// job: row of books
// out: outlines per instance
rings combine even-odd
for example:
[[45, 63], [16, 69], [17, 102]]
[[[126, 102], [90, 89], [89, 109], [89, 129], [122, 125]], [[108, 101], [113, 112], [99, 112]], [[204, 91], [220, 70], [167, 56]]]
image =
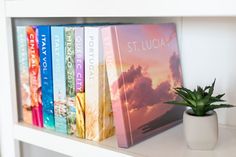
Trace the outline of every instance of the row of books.
[[176, 98], [173, 88], [182, 84], [182, 79], [177, 39], [175, 24], [166, 23], [166, 24], [93, 24], [76, 25], [54, 26], [47, 25], [41, 26], [17, 26], [17, 36], [18, 64], [20, 77], [21, 101], [24, 121], [30, 124], [50, 129], [54, 129], [59, 132], [71, 135], [75, 134], [78, 137], [96, 141], [100, 141], [113, 135], [116, 127], [117, 142], [119, 147], [128, 147], [138, 142], [181, 122], [184, 108], [181, 108], [164, 104], [165, 101]]

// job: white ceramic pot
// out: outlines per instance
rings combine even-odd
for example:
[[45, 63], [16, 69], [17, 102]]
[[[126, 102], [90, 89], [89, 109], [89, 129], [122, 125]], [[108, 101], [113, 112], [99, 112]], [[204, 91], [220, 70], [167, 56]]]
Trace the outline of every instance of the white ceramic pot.
[[191, 114], [192, 112], [191, 108], [190, 110], [186, 110], [184, 113], [183, 119], [185, 136], [186, 141], [189, 147], [189, 148], [199, 150], [209, 150], [214, 149], [215, 145], [216, 146], [218, 139], [218, 122], [217, 115], [215, 111], [212, 111], [208, 112], [206, 116], [195, 116]]

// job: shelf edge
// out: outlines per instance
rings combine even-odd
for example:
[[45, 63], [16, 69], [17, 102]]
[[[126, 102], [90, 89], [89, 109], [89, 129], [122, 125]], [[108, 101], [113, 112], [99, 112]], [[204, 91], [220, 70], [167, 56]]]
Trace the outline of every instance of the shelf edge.
[[66, 135], [62, 135], [58, 133], [50, 133], [50, 131], [46, 131], [45, 129], [38, 129], [33, 127], [27, 126], [24, 124], [15, 124], [14, 127], [14, 135], [15, 139], [24, 142], [44, 148], [50, 150], [63, 154], [71, 156], [78, 156], [79, 154], [83, 154], [83, 156], [95, 156], [99, 154], [104, 157], [111, 157], [109, 156], [118, 157], [130, 157], [134, 155], [129, 155], [110, 149], [114, 149], [115, 148], [110, 148], [107, 146], [95, 142], [78, 139], [79, 140], [72, 139], [76, 137], [70, 137]]

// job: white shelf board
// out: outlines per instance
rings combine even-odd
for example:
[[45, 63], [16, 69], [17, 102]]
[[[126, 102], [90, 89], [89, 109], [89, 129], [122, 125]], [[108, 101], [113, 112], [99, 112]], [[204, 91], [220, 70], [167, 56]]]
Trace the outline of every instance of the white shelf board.
[[206, 157], [220, 157], [224, 156], [231, 157], [235, 156], [236, 152], [235, 145], [236, 147], [236, 128], [222, 125], [220, 127], [219, 141], [217, 146], [215, 150], [209, 151], [197, 151], [188, 149], [184, 140], [183, 131], [183, 126], [179, 125], [153, 137], [127, 149], [118, 148], [116, 143], [116, 139], [114, 136], [105, 140], [101, 142], [95, 142], [79, 139], [78, 138], [60, 134], [52, 131], [48, 131], [44, 129], [41, 129], [24, 124], [20, 123], [21, 124], [15, 124], [14, 135], [16, 140], [17, 140], [31, 144], [71, 156], [95, 156], [99, 153], [99, 156], [110, 157], [131, 156], [144, 157], [174, 157], [199, 157], [197, 156]]
[[171, 0], [108, 0], [45, 0], [6, 0], [6, 16], [11, 17], [132, 17], [136, 16], [143, 17], [149, 16], [148, 17], [185, 16], [236, 16], [236, 0]]
[[62, 134], [56, 132], [27, 125], [28, 124], [20, 123], [20, 124], [16, 124], [14, 127], [14, 133], [15, 139], [24, 142], [40, 147], [60, 153], [70, 156], [78, 156], [81, 154], [88, 156], [94, 156], [98, 154], [101, 156], [108, 157], [112, 156], [117, 157], [119, 156], [124, 157], [129, 157], [133, 155], [127, 155], [119, 152], [119, 150], [113, 150], [114, 146], [110, 146], [108, 141], [108, 144], [95, 142], [81, 139], [75, 137]]

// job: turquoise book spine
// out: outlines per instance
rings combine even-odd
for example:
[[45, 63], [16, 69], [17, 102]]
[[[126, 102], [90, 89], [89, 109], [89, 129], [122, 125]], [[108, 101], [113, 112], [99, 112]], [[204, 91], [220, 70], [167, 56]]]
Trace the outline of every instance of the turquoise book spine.
[[66, 96], [66, 88], [65, 67], [65, 50], [64, 46], [65, 40], [64, 31], [64, 27], [62, 26], [52, 26], [51, 29], [51, 33], [52, 53], [53, 73], [54, 82], [53, 86], [54, 94], [54, 102], [55, 122], [55, 127], [57, 132], [61, 132], [62, 133], [67, 134], [67, 117]]
[[29, 72], [28, 55], [27, 38], [26, 27], [24, 26], [18, 26], [16, 31], [17, 33], [17, 45], [18, 67], [20, 79], [20, 93], [21, 97], [22, 113], [23, 121], [29, 124], [32, 124], [32, 112], [30, 95], [29, 78]]

